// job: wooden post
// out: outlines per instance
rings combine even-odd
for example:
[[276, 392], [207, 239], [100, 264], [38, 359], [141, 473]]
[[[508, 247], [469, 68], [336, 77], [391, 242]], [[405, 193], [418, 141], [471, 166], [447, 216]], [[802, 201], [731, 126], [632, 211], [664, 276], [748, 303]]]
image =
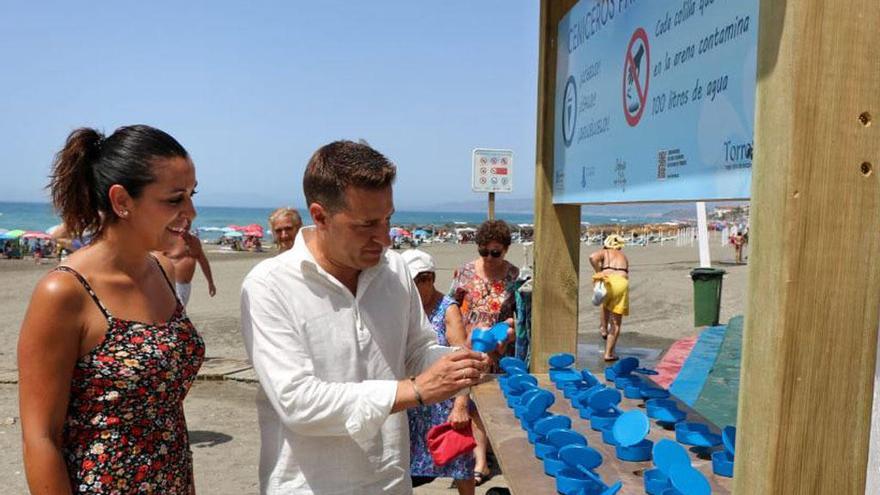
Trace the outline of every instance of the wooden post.
[[876, 45], [880, 18], [880, 1], [854, 0], [841, 5], [823, 0], [761, 0], [760, 11], [751, 233], [752, 252], [749, 262], [749, 287], [742, 359], [734, 490], [738, 494], [865, 494], [872, 398], [878, 339], [878, 303], [880, 299], [880, 190], [876, 168], [880, 163], [880, 122], [870, 122], [880, 116], [880, 50]]
[[495, 192], [488, 192], [488, 220], [495, 220]]
[[535, 281], [533, 289], [532, 332], [532, 370], [546, 373], [548, 356], [558, 352], [576, 353], [577, 344], [578, 310], [580, 205], [553, 205], [554, 163], [553, 143], [555, 116], [556, 43], [558, 22], [576, 2], [572, 0], [542, 0], [540, 20], [537, 145], [535, 204]]

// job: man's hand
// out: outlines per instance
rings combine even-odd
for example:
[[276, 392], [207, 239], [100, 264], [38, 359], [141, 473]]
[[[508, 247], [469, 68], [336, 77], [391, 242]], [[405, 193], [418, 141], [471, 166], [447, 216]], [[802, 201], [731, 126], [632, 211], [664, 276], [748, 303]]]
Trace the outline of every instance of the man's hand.
[[433, 404], [449, 398], [462, 389], [479, 384], [482, 376], [489, 368], [489, 357], [485, 354], [465, 349], [462, 349], [446, 355], [434, 362], [429, 369], [417, 376], [415, 381], [423, 401], [426, 404]]
[[210, 297], [214, 297], [216, 293], [216, 288], [213, 282], [209, 282], [209, 293]]

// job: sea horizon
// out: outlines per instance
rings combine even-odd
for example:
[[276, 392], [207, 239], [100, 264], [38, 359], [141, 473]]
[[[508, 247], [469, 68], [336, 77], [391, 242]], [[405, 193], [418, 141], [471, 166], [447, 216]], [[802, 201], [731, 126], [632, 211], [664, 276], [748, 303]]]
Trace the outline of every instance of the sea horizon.
[[[58, 225], [61, 221], [49, 202], [0, 202], [0, 228], [9, 230], [16, 229], [38, 231], [44, 231]], [[196, 210], [198, 214], [192, 224], [195, 229], [233, 225], [247, 225], [255, 223], [267, 227], [268, 215], [276, 208], [264, 207], [215, 206], [197, 206]], [[477, 225], [487, 219], [487, 211], [441, 211], [409, 209], [396, 211], [392, 219], [392, 224], [400, 226], [409, 226]], [[582, 222], [593, 224], [634, 224], [657, 223], [676, 220], [671, 218], [631, 215], [585, 215], [582, 216]], [[534, 224], [534, 215], [530, 213], [496, 210], [496, 218], [514, 225]], [[312, 223], [306, 210], [297, 209], [307, 226]]]

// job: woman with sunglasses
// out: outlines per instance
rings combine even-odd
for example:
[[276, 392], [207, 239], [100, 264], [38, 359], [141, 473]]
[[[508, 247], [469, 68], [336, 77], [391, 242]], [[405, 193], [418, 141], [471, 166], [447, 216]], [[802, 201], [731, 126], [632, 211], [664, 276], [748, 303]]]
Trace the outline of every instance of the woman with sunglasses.
[[[489, 220], [480, 225], [476, 232], [475, 237], [479, 256], [476, 260], [466, 263], [455, 272], [450, 293], [461, 307], [468, 339], [474, 328], [488, 328], [497, 323], [512, 317], [513, 285], [519, 275], [519, 269], [505, 259], [511, 240], [511, 233], [507, 224], [500, 220]], [[476, 463], [474, 473], [477, 486], [487, 480], [490, 473], [487, 463], [488, 440], [478, 414], [472, 409], [473, 417], [474, 435], [477, 446], [474, 451]]]

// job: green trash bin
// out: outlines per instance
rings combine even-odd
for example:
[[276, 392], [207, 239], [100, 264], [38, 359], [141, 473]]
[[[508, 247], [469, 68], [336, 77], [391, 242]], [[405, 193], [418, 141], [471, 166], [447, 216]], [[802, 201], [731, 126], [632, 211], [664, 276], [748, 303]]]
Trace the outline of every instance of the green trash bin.
[[722, 287], [722, 281], [726, 270], [711, 268], [696, 268], [689, 272], [693, 281], [694, 291], [694, 318], [695, 326], [714, 326], [719, 324]]

